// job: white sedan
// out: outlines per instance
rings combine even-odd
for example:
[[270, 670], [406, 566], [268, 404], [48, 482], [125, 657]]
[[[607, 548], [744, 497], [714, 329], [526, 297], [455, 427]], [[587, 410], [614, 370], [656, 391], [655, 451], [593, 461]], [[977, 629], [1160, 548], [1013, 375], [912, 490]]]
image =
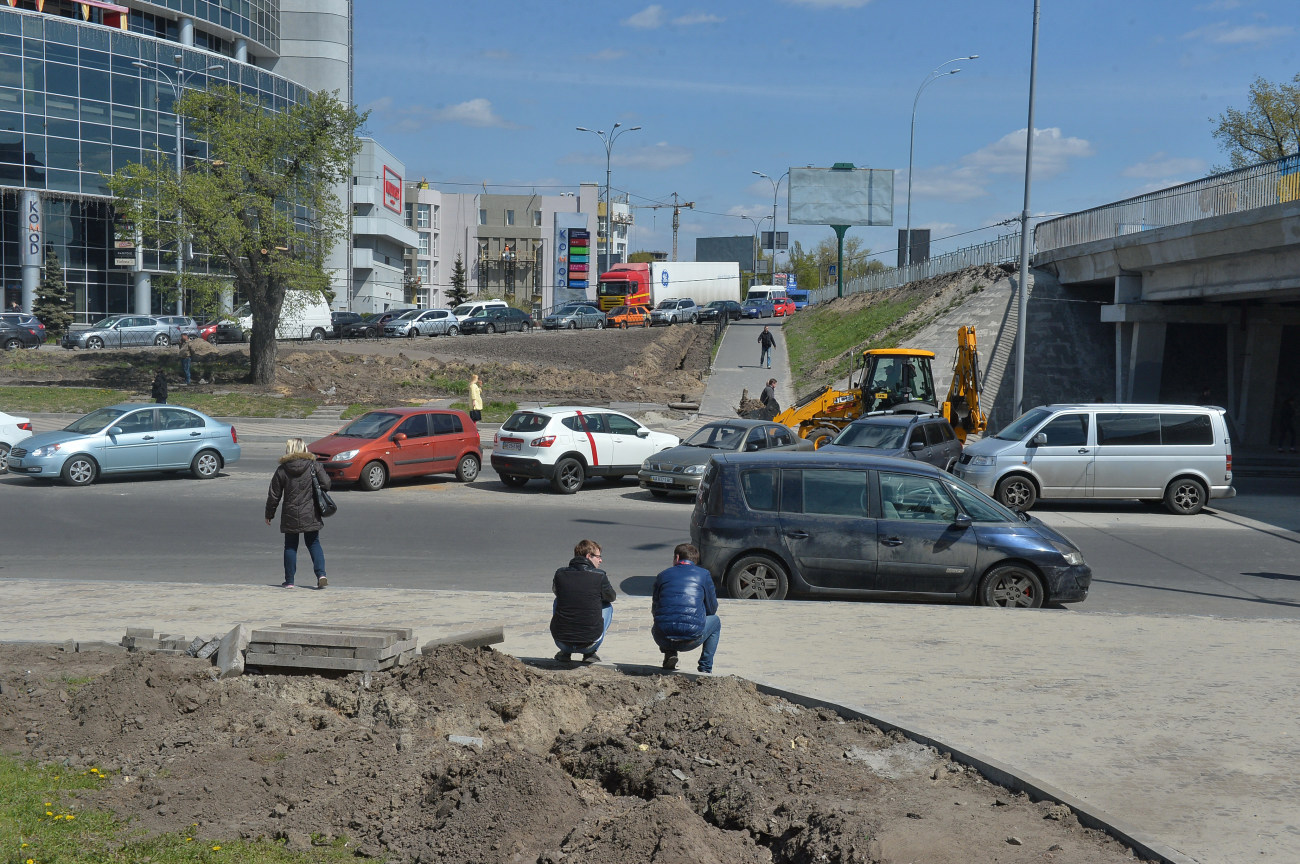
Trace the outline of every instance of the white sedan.
[[33, 434], [33, 427], [29, 418], [14, 416], [0, 411], [0, 474], [7, 473], [7, 457], [11, 449], [16, 443], [29, 437]]

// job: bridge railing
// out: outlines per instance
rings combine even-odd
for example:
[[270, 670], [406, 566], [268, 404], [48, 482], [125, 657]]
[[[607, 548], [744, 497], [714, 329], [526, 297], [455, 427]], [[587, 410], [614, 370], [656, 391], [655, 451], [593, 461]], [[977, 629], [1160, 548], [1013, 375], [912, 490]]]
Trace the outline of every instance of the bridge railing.
[[[844, 288], [845, 295], [881, 290], [894, 287], [914, 281], [957, 271], [973, 266], [1005, 263], [1018, 260], [1020, 252], [1020, 233], [999, 236], [994, 240], [949, 252], [900, 268], [891, 268], [846, 281]], [[810, 291], [810, 303], [822, 303], [837, 296], [838, 286], [833, 283]]]
[[1034, 232], [1035, 248], [1042, 252], [1099, 240], [1109, 239], [1146, 230], [1244, 211], [1288, 201], [1300, 200], [1300, 154], [1224, 173], [1039, 223]]

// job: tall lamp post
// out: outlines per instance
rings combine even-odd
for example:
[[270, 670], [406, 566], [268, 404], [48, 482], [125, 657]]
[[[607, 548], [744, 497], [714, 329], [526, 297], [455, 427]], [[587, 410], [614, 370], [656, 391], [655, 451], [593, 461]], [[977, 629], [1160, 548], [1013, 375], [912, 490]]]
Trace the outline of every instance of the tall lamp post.
[[617, 132], [621, 126], [621, 122], [614, 122], [608, 137], [603, 130], [592, 130], [585, 127], [576, 127], [577, 131], [593, 133], [599, 137], [606, 151], [607, 158], [606, 207], [605, 221], [606, 227], [605, 260], [603, 271], [607, 272], [610, 267], [610, 261], [612, 250], [612, 205], [610, 180], [611, 176], [611, 155], [614, 142], [624, 133], [641, 130], [640, 126], [629, 127]]
[[[155, 74], [162, 77], [172, 89], [176, 100], [180, 100], [188, 76], [194, 74], [199, 70], [186, 71], [179, 68], [184, 56], [178, 52], [173, 58], [177, 67], [174, 72], [175, 78], [165, 68], [154, 63], [133, 60], [131, 65], [144, 69], [152, 70]], [[185, 245], [179, 234], [183, 219], [183, 212], [178, 207], [177, 218], [178, 231], [176, 268], [177, 276], [177, 289], [176, 314], [184, 314], [184, 300], [182, 282], [184, 271]], [[174, 101], [176, 154], [176, 165], [178, 185], [183, 177], [184, 168], [183, 155], [183, 118]], [[201, 71], [205, 73], [226, 68], [219, 64], [211, 64]]]
[[773, 187], [774, 199], [772, 219], [772, 241], [771, 245], [772, 257], [772, 268], [771, 277], [775, 279], [775, 270], [777, 235], [777, 207], [779, 192], [778, 193], [780, 183], [788, 177], [789, 171], [785, 172], [781, 177], [775, 180], [765, 173], [757, 171], [752, 171], [751, 173], [769, 180]]
[[761, 222], [769, 218], [768, 216], [761, 217], [757, 220], [747, 215], [741, 214], [741, 218], [749, 221], [753, 227], [753, 244], [752, 244], [754, 264], [754, 273], [756, 276], [756, 272], [758, 253], [758, 235]]
[[932, 70], [917, 90], [914, 100], [911, 118], [911, 127], [909, 143], [909, 157], [905, 239], [905, 245], [903, 263], [905, 267], [911, 264], [910, 253], [910, 210], [912, 194], [912, 179], [916, 110], [921, 94], [928, 86], [941, 78], [959, 73], [962, 69], [943, 70], [949, 64], [966, 60], [978, 59], [979, 55], [970, 55], [949, 60]]

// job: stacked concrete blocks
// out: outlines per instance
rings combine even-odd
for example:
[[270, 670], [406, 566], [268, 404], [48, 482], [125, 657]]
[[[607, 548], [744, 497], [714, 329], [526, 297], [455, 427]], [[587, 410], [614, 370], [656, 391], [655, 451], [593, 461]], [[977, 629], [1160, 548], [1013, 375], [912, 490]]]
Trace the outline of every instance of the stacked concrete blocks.
[[278, 627], [257, 629], [252, 632], [244, 659], [247, 665], [267, 669], [274, 668], [319, 671], [377, 671], [405, 665], [414, 658], [418, 643], [411, 628], [332, 624], [284, 623]]

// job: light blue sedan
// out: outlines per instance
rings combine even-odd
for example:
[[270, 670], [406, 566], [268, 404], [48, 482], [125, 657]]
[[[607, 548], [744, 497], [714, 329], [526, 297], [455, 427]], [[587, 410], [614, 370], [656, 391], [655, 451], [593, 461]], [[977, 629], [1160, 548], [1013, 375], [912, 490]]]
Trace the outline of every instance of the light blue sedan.
[[239, 461], [241, 451], [235, 428], [191, 409], [179, 406], [125, 403], [96, 410], [60, 430], [33, 435], [11, 449], [6, 461], [11, 474], [51, 480], [61, 478], [70, 486], [87, 486], [102, 474], [189, 470], [197, 479], [215, 478], [223, 466]]

